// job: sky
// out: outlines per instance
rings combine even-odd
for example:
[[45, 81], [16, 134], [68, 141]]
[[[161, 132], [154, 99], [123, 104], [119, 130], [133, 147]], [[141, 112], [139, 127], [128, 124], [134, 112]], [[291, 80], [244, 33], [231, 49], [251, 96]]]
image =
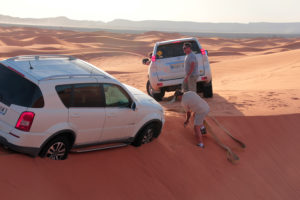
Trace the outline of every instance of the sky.
[[238, 22], [242, 23], [255, 22], [300, 22], [300, 0], [147, 0], [81, 0], [16, 0], [0, 0], [0, 14], [16, 17], [29, 18], [43, 18], [50, 17], [65, 16], [71, 19], [82, 20], [102, 21], [107, 22], [116, 19], [125, 19], [137, 21], [144, 20], [160, 20], [183, 21], [208, 22]]

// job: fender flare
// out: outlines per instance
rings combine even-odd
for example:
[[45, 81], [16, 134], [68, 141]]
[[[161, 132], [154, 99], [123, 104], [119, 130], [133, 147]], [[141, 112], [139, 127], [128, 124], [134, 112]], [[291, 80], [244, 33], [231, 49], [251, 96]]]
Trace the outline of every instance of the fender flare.
[[56, 137], [63, 134], [67, 133], [72, 135], [73, 139], [72, 137], [73, 141], [71, 141], [72, 143], [72, 147], [76, 139], [76, 135], [75, 132], [69, 129], [63, 129], [65, 130], [61, 130], [53, 134], [45, 140], [41, 146], [40, 146], [38, 154], [39, 155], [44, 147], [45, 147], [45, 145]]
[[157, 135], [154, 136], [157, 138], [159, 136], [162, 130], [162, 126], [163, 124], [161, 120], [157, 119], [152, 119], [154, 120], [151, 120], [147, 122], [140, 128], [136, 134], [135, 133], [134, 139], [135, 141], [135, 139], [139, 134], [141, 132], [150, 124], [153, 123], [158, 123], [159, 125], [159, 129]]

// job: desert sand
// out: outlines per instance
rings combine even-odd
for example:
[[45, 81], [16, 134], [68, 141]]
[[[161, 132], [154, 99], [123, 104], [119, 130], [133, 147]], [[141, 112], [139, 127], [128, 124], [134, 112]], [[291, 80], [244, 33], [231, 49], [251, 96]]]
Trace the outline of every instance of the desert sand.
[[[211, 115], [216, 117], [232, 134], [240, 139], [248, 146], [243, 150], [208, 119], [213, 130], [224, 143], [231, 147], [241, 160], [234, 164], [226, 161], [226, 152], [217, 145], [209, 134], [205, 139], [206, 148], [203, 150], [196, 147], [191, 125], [186, 130], [183, 126], [184, 114], [179, 103], [167, 104], [173, 93], [168, 93], [161, 103], [165, 107], [166, 123], [160, 137], [151, 143], [138, 148], [130, 146], [118, 149], [79, 154], [71, 154], [67, 160], [59, 162], [38, 158], [33, 158], [0, 148], [0, 183], [1, 199], [150, 199], [281, 199], [300, 199], [300, 148], [299, 144], [300, 138], [300, 38], [275, 38], [230, 39], [224, 38], [198, 38], [203, 47], [208, 50], [213, 77], [214, 98], [207, 100], [211, 108]], [[13, 27], [0, 27], [0, 59], [29, 54], [63, 54], [72, 55], [85, 60], [108, 72], [123, 82], [146, 92], [145, 86], [147, 79], [147, 67], [141, 64], [141, 59], [151, 51], [156, 41], [187, 37], [176, 33], [149, 32], [142, 34], [118, 34], [106, 32], [81, 32]]]

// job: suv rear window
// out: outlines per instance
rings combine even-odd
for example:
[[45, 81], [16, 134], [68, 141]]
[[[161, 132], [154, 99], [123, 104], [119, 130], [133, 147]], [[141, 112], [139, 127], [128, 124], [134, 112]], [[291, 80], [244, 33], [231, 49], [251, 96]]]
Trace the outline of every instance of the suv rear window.
[[192, 47], [192, 51], [197, 54], [200, 53], [200, 49], [196, 41], [192, 40], [194, 41], [187, 41], [183, 42], [166, 44], [161, 45], [157, 47], [156, 55], [158, 59], [169, 58], [173, 57], [184, 56], [185, 54], [183, 50], [183, 44], [186, 42], [187, 42], [191, 43]]
[[0, 64], [0, 101], [8, 106], [12, 104], [18, 105], [19, 106], [35, 108], [40, 108], [44, 106], [44, 101], [43, 96], [38, 86], [33, 83], [25, 78], [21, 76], [4, 66], [4, 65]]

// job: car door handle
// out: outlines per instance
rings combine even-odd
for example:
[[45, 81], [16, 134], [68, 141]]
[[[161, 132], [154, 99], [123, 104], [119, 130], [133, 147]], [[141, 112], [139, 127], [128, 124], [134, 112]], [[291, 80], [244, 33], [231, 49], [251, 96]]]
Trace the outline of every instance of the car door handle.
[[73, 118], [80, 118], [80, 114], [78, 113], [72, 113], [71, 116]]

